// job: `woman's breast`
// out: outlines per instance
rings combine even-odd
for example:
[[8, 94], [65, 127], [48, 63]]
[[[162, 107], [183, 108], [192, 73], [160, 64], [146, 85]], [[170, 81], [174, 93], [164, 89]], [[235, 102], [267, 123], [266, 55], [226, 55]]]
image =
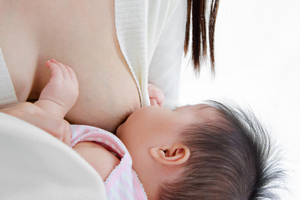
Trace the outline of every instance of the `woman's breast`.
[[72, 67], [76, 73], [79, 83], [79, 96], [77, 102], [67, 115], [66, 118], [71, 123], [93, 125], [115, 133], [116, 129], [131, 113], [140, 108], [140, 99], [138, 89], [133, 77], [120, 49], [116, 33], [115, 24], [114, 1], [100, 0], [93, 0], [88, 2], [70, 0], [69, 10], [62, 9], [60, 12], [62, 16], [57, 18], [58, 13], [48, 13], [47, 18], [48, 22], [44, 25], [41, 21], [41, 29], [47, 37], [45, 42], [45, 38], [41, 38], [41, 54], [40, 59], [42, 64], [48, 59], [54, 58]]
[[120, 63], [119, 66], [104, 62], [100, 62], [92, 68], [86, 67], [84, 65], [73, 67], [78, 78], [79, 84], [79, 96], [74, 106], [66, 116], [66, 118], [70, 123], [77, 124], [85, 124], [99, 127], [114, 133], [119, 125], [125, 121], [130, 114], [140, 108], [140, 100], [137, 87], [131, 75], [125, 66]]

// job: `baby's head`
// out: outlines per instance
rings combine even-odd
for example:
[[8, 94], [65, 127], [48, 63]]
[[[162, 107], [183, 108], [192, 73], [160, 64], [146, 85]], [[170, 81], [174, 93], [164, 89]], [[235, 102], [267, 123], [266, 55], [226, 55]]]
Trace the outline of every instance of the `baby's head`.
[[117, 135], [123, 142], [127, 148], [133, 160], [133, 168], [137, 173], [144, 187], [149, 199], [248, 199], [253, 199], [270, 195], [264, 188], [270, 181], [280, 175], [281, 171], [272, 169], [273, 164], [267, 163], [270, 152], [269, 140], [268, 136], [260, 124], [253, 115], [248, 116], [238, 108], [233, 109], [212, 101], [204, 104], [180, 107], [174, 110], [153, 106], [145, 107], [132, 114], [117, 130]]

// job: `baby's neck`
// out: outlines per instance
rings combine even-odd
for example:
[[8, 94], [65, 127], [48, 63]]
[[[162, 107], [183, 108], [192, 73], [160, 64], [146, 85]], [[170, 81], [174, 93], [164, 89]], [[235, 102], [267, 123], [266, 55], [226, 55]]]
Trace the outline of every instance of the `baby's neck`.
[[113, 169], [118, 165], [119, 165], [120, 161], [118, 158], [105, 148], [98, 144], [94, 142], [88, 141], [83, 141], [85, 142], [80, 142], [73, 146], [73, 149], [89, 163], [98, 173], [101, 177], [104, 182], [110, 174]]

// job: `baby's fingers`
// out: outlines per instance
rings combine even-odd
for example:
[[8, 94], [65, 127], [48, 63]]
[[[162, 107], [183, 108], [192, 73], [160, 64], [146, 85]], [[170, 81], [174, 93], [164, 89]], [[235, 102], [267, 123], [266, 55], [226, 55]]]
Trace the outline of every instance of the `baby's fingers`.
[[54, 63], [59, 66], [62, 72], [63, 78], [69, 80], [67, 79], [71, 79], [71, 77], [69, 71], [65, 65], [59, 62], [54, 59], [52, 59], [51, 62]]
[[48, 61], [47, 60], [46, 65], [47, 67], [51, 69], [51, 75], [52, 77], [61, 78], [62, 80], [63, 76], [62, 71], [59, 66], [55, 63]]

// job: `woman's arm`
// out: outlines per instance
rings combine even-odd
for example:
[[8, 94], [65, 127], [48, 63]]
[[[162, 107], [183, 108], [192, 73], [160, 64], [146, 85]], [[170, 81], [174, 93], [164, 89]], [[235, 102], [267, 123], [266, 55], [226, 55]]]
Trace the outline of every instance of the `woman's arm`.
[[[181, 0], [177, 1], [172, 1], [169, 6], [169, 10], [174, 10], [169, 16], [166, 16], [166, 20], [163, 28], [161, 32], [156, 32], [151, 34], [160, 34], [154, 37], [159, 39], [153, 42], [155, 46], [150, 49], [150, 54], [149, 79], [149, 83], [153, 84], [162, 90], [165, 96], [165, 107], [174, 108], [178, 103], [179, 89], [180, 73], [184, 47], [185, 28], [186, 16], [186, 0]], [[151, 57], [151, 51], [153, 52]], [[160, 24], [156, 25], [159, 26]]]

